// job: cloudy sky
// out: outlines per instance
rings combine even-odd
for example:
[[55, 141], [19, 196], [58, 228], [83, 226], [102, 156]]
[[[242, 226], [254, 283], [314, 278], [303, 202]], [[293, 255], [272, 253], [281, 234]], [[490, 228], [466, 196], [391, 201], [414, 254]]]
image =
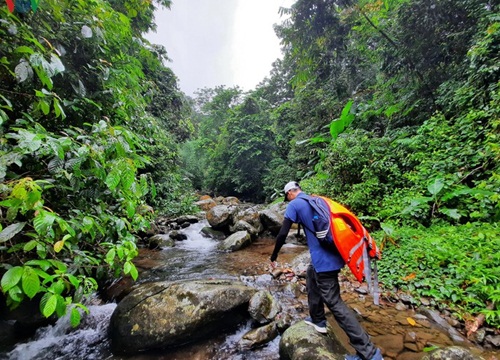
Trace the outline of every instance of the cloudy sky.
[[294, 0], [174, 0], [170, 10], [161, 9], [156, 14], [157, 31], [146, 36], [149, 41], [165, 46], [169, 57], [173, 61], [166, 65], [171, 67], [179, 79], [180, 89], [189, 95], [200, 88], [224, 85], [229, 87], [238, 85], [244, 90], [251, 90], [269, 74], [273, 62], [281, 55], [279, 41], [274, 32], [273, 24], [283, 21], [278, 12], [280, 7], [290, 7]]

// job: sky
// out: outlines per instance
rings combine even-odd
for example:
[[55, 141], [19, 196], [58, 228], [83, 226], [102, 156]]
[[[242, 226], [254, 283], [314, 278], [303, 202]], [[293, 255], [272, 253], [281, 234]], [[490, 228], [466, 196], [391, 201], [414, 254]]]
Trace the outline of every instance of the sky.
[[207, 87], [211, 88], [221, 85], [228, 87], [238, 86], [245, 91], [254, 89], [256, 85], [269, 75], [274, 61], [281, 56], [279, 40], [273, 30], [273, 25], [283, 21], [278, 12], [280, 7], [290, 7], [295, 0], [174, 0], [170, 9], [160, 9], [154, 14], [158, 30], [145, 36], [151, 43], [164, 45], [171, 62], [165, 64], [172, 69], [178, 78], [180, 89], [191, 97], [196, 90]]

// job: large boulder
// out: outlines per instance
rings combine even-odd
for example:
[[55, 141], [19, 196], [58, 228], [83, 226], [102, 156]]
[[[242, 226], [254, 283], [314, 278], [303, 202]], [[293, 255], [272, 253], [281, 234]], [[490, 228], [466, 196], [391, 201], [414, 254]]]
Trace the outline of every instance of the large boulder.
[[153, 349], [174, 347], [220, 333], [235, 326], [248, 316], [248, 303], [256, 290], [237, 281], [219, 280], [193, 280], [189, 281], [149, 283], [142, 285], [125, 297], [118, 305], [112, 315], [110, 323], [110, 335], [112, 348], [115, 353], [131, 354]]
[[232, 226], [232, 216], [234, 212], [235, 212], [237, 208], [233, 206], [223, 205], [217, 205], [209, 210], [206, 214], [206, 218], [208, 222], [211, 227], [217, 230], [224, 230], [228, 229], [231, 224]]
[[255, 206], [248, 208], [243, 208], [241, 209], [233, 215], [235, 225], [240, 221], [243, 221], [251, 225], [257, 232], [257, 233], [261, 233], [264, 229], [260, 219], [260, 215], [258, 210], [259, 206]]
[[467, 349], [462, 347], [456, 346], [453, 346], [435, 350], [424, 356], [421, 360], [484, 360], [484, 358], [473, 354]]
[[259, 212], [261, 221], [265, 229], [269, 230], [273, 235], [277, 235], [282, 225], [285, 216], [281, 213], [269, 208], [270, 209], [265, 209]]
[[300, 321], [287, 329], [283, 334], [280, 341], [279, 352], [281, 360], [344, 360], [344, 355], [348, 352], [334, 333], [330, 331], [328, 336], [320, 334], [311, 326], [302, 321]]

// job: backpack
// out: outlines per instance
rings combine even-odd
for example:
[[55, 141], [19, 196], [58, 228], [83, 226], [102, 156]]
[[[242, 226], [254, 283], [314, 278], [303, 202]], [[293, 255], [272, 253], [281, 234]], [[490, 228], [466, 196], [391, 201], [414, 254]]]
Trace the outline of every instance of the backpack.
[[308, 229], [313, 232], [320, 243], [324, 242], [329, 244], [333, 242], [333, 235], [331, 229], [331, 212], [329, 207], [326, 201], [322, 198], [318, 196], [305, 196], [304, 198], [309, 204], [312, 208], [313, 212], [313, 217], [312, 221], [313, 225], [313, 229]]
[[[376, 260], [381, 258], [381, 253], [373, 239], [361, 223], [357, 217], [342, 205], [328, 198], [320, 196], [309, 196], [305, 198], [313, 209], [313, 217], [314, 231], [319, 241], [333, 241], [341, 256], [357, 280], [360, 282], [367, 281], [369, 290], [373, 295], [375, 304], [379, 305], [378, 277]], [[372, 261], [374, 278], [372, 285]], [[317, 234], [323, 236], [321, 239]], [[325, 221], [329, 224], [325, 225]], [[327, 208], [325, 211], [325, 204]]]

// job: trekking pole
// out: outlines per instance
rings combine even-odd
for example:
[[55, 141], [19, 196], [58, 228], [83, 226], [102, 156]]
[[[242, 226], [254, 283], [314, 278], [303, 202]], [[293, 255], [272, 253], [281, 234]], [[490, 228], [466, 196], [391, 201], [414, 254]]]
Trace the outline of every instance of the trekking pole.
[[380, 296], [379, 291], [377, 263], [377, 261], [378, 260], [374, 259], [374, 268], [373, 272], [374, 274], [373, 293], [374, 304], [378, 306], [379, 304], [380, 306], [379, 298]]

